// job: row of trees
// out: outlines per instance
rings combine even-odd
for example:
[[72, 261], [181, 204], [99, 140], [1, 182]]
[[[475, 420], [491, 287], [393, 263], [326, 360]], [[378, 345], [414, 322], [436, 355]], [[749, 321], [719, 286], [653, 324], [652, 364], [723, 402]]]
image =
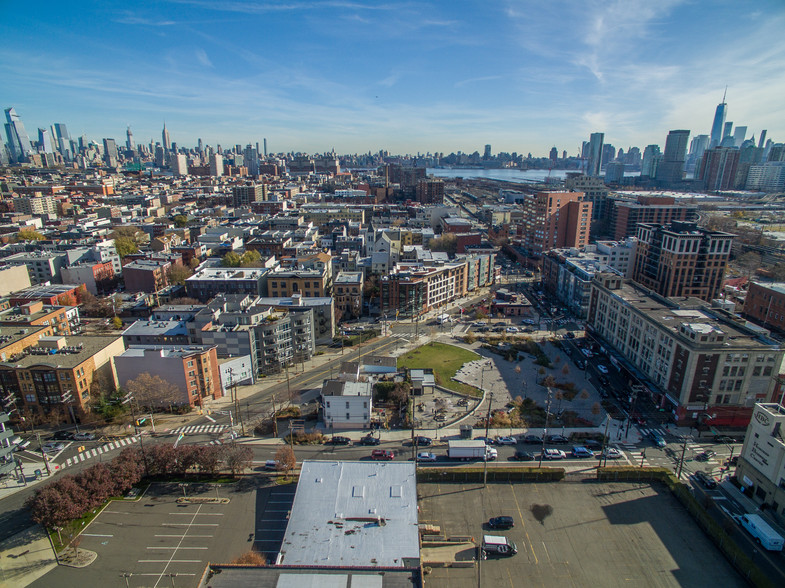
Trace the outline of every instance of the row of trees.
[[214, 475], [223, 470], [228, 470], [235, 476], [252, 465], [253, 453], [247, 446], [210, 446], [186, 445], [175, 447], [168, 444], [158, 444], [146, 448], [144, 455], [139, 448], [126, 448], [110, 462], [96, 464], [76, 474], [62, 476], [36, 491], [26, 502], [33, 520], [47, 528], [59, 529], [93, 509], [101, 505], [111, 497], [124, 494], [141, 481], [145, 474], [145, 463], [150, 476], [161, 478], [169, 476], [184, 476], [190, 473]]

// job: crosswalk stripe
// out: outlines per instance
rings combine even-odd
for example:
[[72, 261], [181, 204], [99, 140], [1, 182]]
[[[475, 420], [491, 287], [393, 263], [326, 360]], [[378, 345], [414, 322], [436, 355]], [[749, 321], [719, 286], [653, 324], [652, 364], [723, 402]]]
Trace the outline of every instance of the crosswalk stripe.
[[70, 466], [71, 464], [71, 458], [68, 458], [66, 461], [66, 467]]

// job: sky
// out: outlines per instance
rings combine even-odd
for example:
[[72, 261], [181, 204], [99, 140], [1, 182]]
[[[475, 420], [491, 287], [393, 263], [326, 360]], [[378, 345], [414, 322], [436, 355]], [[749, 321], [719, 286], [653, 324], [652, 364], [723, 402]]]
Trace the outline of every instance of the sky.
[[37, 128], [64, 122], [73, 138], [84, 134], [95, 141], [109, 136], [124, 144], [126, 127], [130, 125], [137, 143], [160, 141], [163, 122], [178, 145], [193, 146], [199, 137], [207, 144], [225, 146], [268, 141], [269, 151], [360, 153], [385, 149], [393, 153], [474, 152], [491, 143], [493, 150], [546, 156], [552, 146], [576, 155], [591, 132], [605, 132], [605, 142], [624, 148], [664, 143], [669, 129], [690, 129], [692, 135], [709, 133], [715, 109], [727, 84], [728, 120], [782, 143], [785, 139], [785, 4], [782, 0], [483, 0], [469, 1], [263, 0], [41, 1], [7, 3], [0, 27], [0, 97], [3, 109], [13, 105], [33, 139]]

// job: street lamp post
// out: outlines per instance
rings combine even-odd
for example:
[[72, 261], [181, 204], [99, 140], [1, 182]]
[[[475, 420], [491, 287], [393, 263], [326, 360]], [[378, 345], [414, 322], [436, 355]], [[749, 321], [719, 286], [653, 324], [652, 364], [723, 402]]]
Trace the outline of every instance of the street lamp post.
[[550, 414], [551, 399], [552, 391], [550, 387], [547, 387], [546, 413], [545, 418], [545, 425], [543, 431], [541, 450], [540, 456], [539, 457], [538, 468], [542, 466], [543, 457], [545, 449], [545, 445], [548, 427], [548, 423]]
[[[134, 403], [136, 402], [138, 409], [138, 403], [132, 393], [128, 393], [123, 399], [121, 403], [124, 404], [130, 404], [132, 413], [132, 417], [134, 424], [136, 430], [136, 410], [134, 410]], [[145, 469], [145, 473], [149, 478], [149, 468], [144, 447], [143, 438], [143, 432], [138, 430], [140, 443], [140, 448], [142, 453], [143, 461]]]

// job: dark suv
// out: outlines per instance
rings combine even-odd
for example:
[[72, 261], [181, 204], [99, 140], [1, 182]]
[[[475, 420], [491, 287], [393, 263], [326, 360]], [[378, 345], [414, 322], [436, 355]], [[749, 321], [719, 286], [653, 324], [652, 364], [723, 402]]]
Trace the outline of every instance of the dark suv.
[[359, 443], [362, 445], [371, 446], [380, 444], [380, 439], [371, 435], [366, 435], [360, 439]]
[[347, 437], [343, 436], [334, 436], [326, 442], [335, 445], [351, 445], [351, 439]]
[[488, 526], [492, 529], [510, 529], [514, 527], [514, 522], [512, 516], [499, 516], [491, 518], [488, 522]]
[[715, 479], [702, 471], [696, 471], [694, 475], [697, 480], [700, 481], [702, 485], [708, 489], [713, 489], [717, 487], [717, 483]]

